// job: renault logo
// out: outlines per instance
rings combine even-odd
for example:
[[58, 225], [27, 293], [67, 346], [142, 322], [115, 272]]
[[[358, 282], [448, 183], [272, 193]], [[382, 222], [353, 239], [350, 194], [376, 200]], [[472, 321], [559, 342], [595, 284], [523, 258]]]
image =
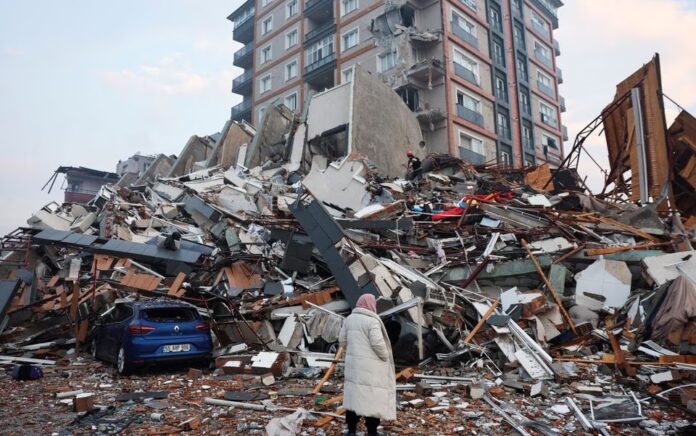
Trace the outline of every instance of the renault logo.
[[177, 325], [174, 326], [174, 330], [177, 334], [180, 330], [180, 327]]

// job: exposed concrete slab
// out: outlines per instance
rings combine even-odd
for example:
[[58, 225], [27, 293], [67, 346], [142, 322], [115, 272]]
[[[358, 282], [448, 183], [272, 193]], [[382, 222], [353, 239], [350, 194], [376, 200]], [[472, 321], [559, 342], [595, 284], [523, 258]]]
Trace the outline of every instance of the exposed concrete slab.
[[599, 259], [583, 271], [575, 275], [576, 282], [575, 299], [576, 303], [595, 311], [605, 308], [619, 308], [624, 305], [631, 291], [631, 274], [626, 263], [622, 262], [603, 259]]
[[211, 155], [213, 150], [214, 142], [210, 137], [202, 137], [195, 135], [193, 135], [186, 144], [181, 154], [172, 167], [167, 177], [177, 177], [196, 170], [194, 163], [202, 161], [207, 161]]

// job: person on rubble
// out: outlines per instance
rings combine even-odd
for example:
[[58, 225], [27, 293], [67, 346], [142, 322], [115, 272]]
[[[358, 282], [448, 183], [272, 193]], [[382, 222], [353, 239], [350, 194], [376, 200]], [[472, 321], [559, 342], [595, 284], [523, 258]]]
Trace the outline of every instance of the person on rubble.
[[348, 428], [347, 435], [355, 435], [359, 419], [364, 416], [368, 435], [376, 435], [380, 420], [396, 420], [396, 389], [395, 370], [391, 344], [386, 328], [377, 313], [375, 296], [371, 294], [363, 294], [357, 301], [356, 307], [344, 322], [339, 335], [339, 343], [345, 350], [345, 373], [343, 406], [346, 410], [346, 420]]
[[420, 179], [422, 171], [422, 165], [420, 159], [409, 149], [406, 154], [408, 159], [407, 166], [409, 170], [406, 179], [409, 180], [413, 180], [417, 181]]

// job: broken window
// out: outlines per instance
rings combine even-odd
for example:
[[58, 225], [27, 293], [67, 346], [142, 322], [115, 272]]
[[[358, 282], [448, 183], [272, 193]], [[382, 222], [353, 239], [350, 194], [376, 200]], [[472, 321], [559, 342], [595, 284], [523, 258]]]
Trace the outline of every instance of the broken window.
[[402, 25], [407, 27], [411, 27], [415, 25], [415, 10], [412, 6], [408, 4], [401, 5], [400, 12], [402, 21]]
[[271, 76], [269, 73], [268, 75], [260, 79], [260, 93], [262, 94], [271, 90]]
[[269, 16], [262, 21], [262, 25], [261, 27], [262, 31], [262, 35], [265, 35], [271, 32], [273, 28], [273, 17]]
[[557, 127], [557, 122], [556, 113], [555, 109], [548, 105], [540, 101], [540, 109], [541, 121], [546, 124], [553, 127]]
[[285, 76], [285, 80], [287, 81], [297, 77], [298, 71], [297, 61], [292, 61], [294, 62], [289, 63], [286, 65]]
[[286, 17], [288, 18], [292, 17], [298, 13], [298, 0], [289, 0], [287, 4], [286, 5], [286, 10], [287, 12]]
[[153, 322], [186, 322], [196, 320], [198, 317], [198, 313], [195, 309], [181, 308], [157, 308], [155, 309], [148, 309], [144, 311], [144, 318]]
[[269, 44], [268, 46], [262, 49], [261, 56], [261, 62], [262, 64], [267, 62], [271, 60], [272, 58], [272, 46]]
[[334, 51], [334, 34], [325, 37], [321, 40], [309, 47], [306, 52], [306, 64], [310, 65], [320, 61], [325, 58], [333, 55]]
[[554, 149], [558, 149], [558, 139], [553, 137], [546, 134], [542, 134], [542, 137], [544, 145]]
[[297, 29], [293, 29], [293, 30], [287, 33], [286, 36], [286, 49], [288, 49], [298, 44], [298, 31]]
[[297, 93], [293, 93], [285, 97], [285, 105], [290, 109], [294, 111], [298, 110], [297, 109]]
[[501, 108], [498, 110], [497, 117], [497, 132], [499, 136], [505, 139], [511, 139], [510, 124], [509, 114], [507, 110]]
[[378, 55], [378, 71], [381, 73], [389, 70], [395, 67], [397, 62], [397, 54], [396, 49], [388, 52]]
[[412, 87], [406, 86], [396, 90], [397, 94], [399, 95], [409, 108], [410, 110], [415, 112], [419, 110], [419, 99], [418, 90]]
[[459, 131], [459, 147], [468, 150], [475, 152], [479, 154], [483, 155], [484, 153], [483, 141], [468, 134], [463, 131]]
[[342, 16], [347, 14], [357, 9], [358, 7], [358, 0], [342, 0], [341, 3], [342, 12]]
[[358, 29], [357, 27], [342, 35], [342, 51], [345, 51], [358, 45]]

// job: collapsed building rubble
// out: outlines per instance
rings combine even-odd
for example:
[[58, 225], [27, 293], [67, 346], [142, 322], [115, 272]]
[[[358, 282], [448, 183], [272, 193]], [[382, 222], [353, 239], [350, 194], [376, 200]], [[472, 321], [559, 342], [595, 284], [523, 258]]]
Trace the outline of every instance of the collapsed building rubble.
[[[258, 127], [228, 121], [220, 135], [192, 137], [179, 157], [159, 155], [141, 178], [104, 185], [88, 203], [49, 204], [1, 241], [0, 251], [0, 365], [39, 367], [51, 400], [67, 431], [90, 426], [100, 432], [119, 432], [126, 428], [150, 431], [156, 421], [167, 431], [244, 431], [338, 433], [342, 413], [339, 383], [329, 381], [332, 373], [342, 373], [336, 341], [343, 321], [362, 293], [374, 293], [398, 363], [399, 422], [383, 423], [394, 434], [449, 434], [473, 431], [534, 433], [619, 432], [634, 424], [652, 433], [687, 430], [696, 407], [696, 390], [690, 383], [696, 363], [696, 222], [685, 186], [692, 183], [693, 157], [680, 159], [678, 179], [663, 175], [663, 156], [695, 153], [696, 135], [693, 118], [684, 112], [669, 130], [644, 126], [651, 166], [640, 165], [640, 190], [634, 195], [622, 173], [637, 161], [633, 134], [608, 136], [613, 164], [609, 180], [621, 188], [609, 195], [591, 196], [573, 166], [513, 168], [471, 163], [445, 155], [424, 156], [422, 177], [405, 181], [402, 155], [422, 142], [417, 120], [388, 87], [357, 68], [352, 82], [314, 96], [301, 116], [280, 105], [269, 108]], [[94, 321], [119, 298], [180, 300], [192, 304], [211, 324], [216, 343], [210, 372], [191, 369], [186, 377], [142, 373], [128, 378], [95, 371], [101, 364], [87, 357]], [[604, 114], [604, 121], [628, 130], [637, 123], [619, 96], [620, 115]], [[52, 422], [37, 420], [33, 431], [46, 431]], [[395, 107], [386, 113], [376, 113], [380, 100]], [[641, 123], [665, 116], [658, 109], [657, 116], [643, 113]], [[652, 79], [634, 79], [631, 84], [647, 87]], [[20, 381], [7, 380], [15, 398]], [[397, 126], [393, 137], [379, 126]], [[631, 195], [632, 202], [619, 199], [618, 192]], [[668, 134], [661, 146], [653, 137]], [[611, 116], [628, 116], [628, 124]]]

